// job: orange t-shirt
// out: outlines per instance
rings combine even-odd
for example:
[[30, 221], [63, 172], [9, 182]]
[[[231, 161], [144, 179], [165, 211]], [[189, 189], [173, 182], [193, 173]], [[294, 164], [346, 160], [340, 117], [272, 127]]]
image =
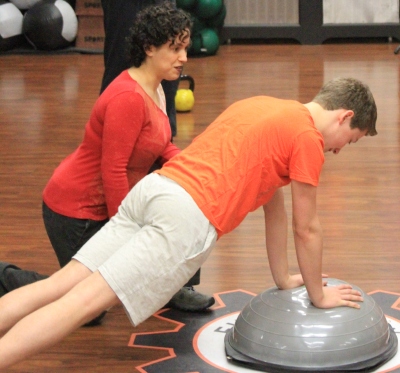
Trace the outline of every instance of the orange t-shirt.
[[226, 109], [203, 133], [196, 137], [190, 145], [168, 162], [157, 172], [177, 182], [191, 195], [199, 207], [216, 229], [219, 237], [237, 227], [247, 214], [268, 202], [278, 188], [288, 184], [293, 180], [317, 186], [324, 161], [324, 144], [322, 135], [316, 128], [308, 109], [299, 102], [279, 99], [263, 96], [258, 96], [237, 102]]

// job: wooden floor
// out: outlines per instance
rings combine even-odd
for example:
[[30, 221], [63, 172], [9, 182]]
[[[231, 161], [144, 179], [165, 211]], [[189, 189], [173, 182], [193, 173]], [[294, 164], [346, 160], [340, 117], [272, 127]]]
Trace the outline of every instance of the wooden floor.
[[[190, 59], [183, 72], [194, 77], [196, 102], [192, 112], [178, 115], [178, 135], [174, 142], [183, 149], [228, 105], [240, 99], [256, 95], [269, 95], [308, 102], [312, 99], [323, 82], [337, 76], [353, 76], [366, 82], [374, 93], [378, 108], [378, 136], [363, 139], [356, 144], [347, 147], [338, 155], [328, 154], [322, 176], [319, 197], [320, 218], [325, 232], [324, 272], [358, 286], [367, 292], [381, 289], [392, 292], [400, 292], [400, 130], [399, 107], [400, 81], [399, 77], [400, 57], [393, 53], [397, 44], [330, 44], [319, 46], [281, 45], [223, 45], [216, 56]], [[46, 55], [0, 56], [0, 261], [7, 261], [49, 274], [58, 268], [41, 220], [41, 193], [53, 170], [66, 155], [73, 151], [81, 139], [85, 123], [99, 91], [103, 68], [102, 55]], [[132, 333], [168, 328], [168, 324], [153, 317], [135, 329], [129, 323], [121, 307], [113, 308], [100, 327], [80, 329], [60, 344], [37, 356], [8, 370], [12, 372], [138, 372], [137, 366], [166, 355], [165, 351], [134, 348], [127, 346]], [[260, 210], [248, 216], [240, 227], [220, 240], [202, 270], [202, 283], [196, 289], [211, 294], [230, 290], [241, 289], [257, 294], [273, 285], [264, 248], [263, 222]], [[291, 271], [298, 272], [292, 240], [289, 249]]]

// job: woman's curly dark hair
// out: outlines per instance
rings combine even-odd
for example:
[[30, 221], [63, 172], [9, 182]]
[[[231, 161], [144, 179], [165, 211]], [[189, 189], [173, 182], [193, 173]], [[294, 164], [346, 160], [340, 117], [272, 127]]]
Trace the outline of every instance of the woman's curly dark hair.
[[182, 10], [177, 8], [171, 3], [167, 1], [159, 5], [147, 7], [137, 14], [134, 24], [131, 28], [129, 36], [126, 38], [128, 45], [128, 54], [130, 66], [138, 67], [142, 64], [146, 57], [146, 52], [151, 46], [158, 47], [166, 43], [170, 40], [174, 40], [177, 36], [185, 34], [185, 30], [190, 30], [192, 26], [192, 22], [189, 14]]

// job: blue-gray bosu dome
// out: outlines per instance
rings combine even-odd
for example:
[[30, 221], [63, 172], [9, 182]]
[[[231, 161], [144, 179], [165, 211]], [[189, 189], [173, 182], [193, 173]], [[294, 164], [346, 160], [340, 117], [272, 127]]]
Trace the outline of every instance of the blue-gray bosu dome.
[[[234, 363], [253, 369], [269, 372], [369, 372], [374, 370], [392, 358], [397, 352], [398, 343], [396, 334], [388, 323], [381, 309], [372, 298], [356, 286], [351, 287], [360, 291], [364, 299], [360, 309], [345, 307], [329, 309], [320, 309], [313, 306], [310, 301], [305, 286], [289, 290], [270, 289], [253, 298], [245, 307], [238, 317], [233, 328], [225, 336], [225, 347], [227, 358]], [[346, 283], [335, 279], [328, 279], [328, 287]]]

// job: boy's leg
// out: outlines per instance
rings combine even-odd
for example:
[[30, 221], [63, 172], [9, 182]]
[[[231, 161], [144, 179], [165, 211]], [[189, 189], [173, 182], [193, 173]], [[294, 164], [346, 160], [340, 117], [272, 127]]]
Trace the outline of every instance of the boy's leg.
[[[74, 260], [72, 264], [79, 264], [76, 273], [84, 278], [62, 297], [29, 314], [14, 325], [0, 340], [0, 370], [22, 361], [52, 345], [60, 341], [82, 325], [104, 310], [117, 304], [119, 300], [100, 274], [96, 272], [91, 274], [87, 277], [80, 267], [85, 267]], [[35, 289], [36, 296], [42, 300], [36, 304], [45, 303], [46, 297]], [[53, 299], [59, 293], [53, 288], [51, 288]], [[65, 291], [66, 287], [61, 285], [61, 292]], [[59, 276], [57, 281], [66, 276]], [[42, 288], [42, 293], [49, 289]], [[31, 286], [37, 286], [37, 282]]]
[[92, 272], [80, 263], [74, 260], [71, 263], [54, 274], [49, 278], [16, 289], [0, 298], [0, 336], [7, 332], [12, 326], [25, 316], [51, 302], [55, 301], [65, 294], [79, 282], [83, 279], [89, 276]]

